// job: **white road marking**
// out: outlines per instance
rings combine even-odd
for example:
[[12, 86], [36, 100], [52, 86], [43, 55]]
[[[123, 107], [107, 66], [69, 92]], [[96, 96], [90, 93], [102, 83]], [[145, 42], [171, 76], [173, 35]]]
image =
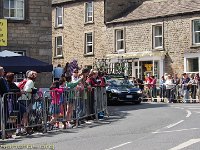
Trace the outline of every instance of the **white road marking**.
[[173, 108], [182, 109], [183, 111], [184, 108], [179, 107], [175, 107]]
[[111, 147], [113, 148], [105, 149], [106, 150], [110, 150], [118, 148], [131, 143], [133, 142], [126, 142], [128, 143], [124, 143], [117, 146]]
[[195, 110], [196, 109], [200, 109], [200, 108], [187, 108], [190, 109]]
[[192, 139], [179, 145], [173, 148], [169, 149], [170, 150], [179, 150], [189, 146], [196, 143], [200, 142], [200, 139]]
[[192, 111], [186, 110], [187, 112], [187, 117], [186, 115], [187, 118], [191, 116], [192, 113], [190, 112]]
[[196, 111], [193, 112], [198, 113], [200, 113], [200, 112]]
[[168, 129], [173, 127], [179, 124], [185, 120], [182, 120], [178, 122], [173, 124], [168, 125], [166, 128], [168, 128]]
[[190, 106], [183, 106], [187, 108], [194, 107], [200, 107], [199, 105], [192, 105], [194, 106], [188, 105]]
[[164, 133], [178, 132], [192, 130], [198, 130], [200, 128], [193, 128], [189, 129], [184, 129], [178, 130], [164, 131], [156, 132], [152, 132], [153, 134]]

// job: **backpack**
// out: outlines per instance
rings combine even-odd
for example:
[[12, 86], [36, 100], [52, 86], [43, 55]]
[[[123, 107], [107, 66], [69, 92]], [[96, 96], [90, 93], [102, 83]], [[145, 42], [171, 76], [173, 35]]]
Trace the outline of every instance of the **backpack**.
[[27, 81], [27, 79], [22, 80], [18, 85], [18, 89], [19, 87], [21, 91], [24, 87]]

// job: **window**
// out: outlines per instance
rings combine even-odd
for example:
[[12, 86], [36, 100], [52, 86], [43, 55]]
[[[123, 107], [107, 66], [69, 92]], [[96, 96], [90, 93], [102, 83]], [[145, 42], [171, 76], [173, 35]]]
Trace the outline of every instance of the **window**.
[[56, 43], [55, 50], [55, 56], [62, 56], [63, 46], [63, 41], [62, 36], [59, 36], [55, 38]]
[[93, 54], [93, 36], [92, 32], [88, 33], [85, 33], [85, 54]]
[[21, 82], [22, 80], [26, 78], [25, 74], [23, 73], [19, 73], [15, 74], [14, 78], [14, 82], [17, 83]]
[[56, 27], [64, 26], [63, 25], [63, 7], [57, 7], [56, 10]]
[[116, 51], [123, 50], [124, 50], [124, 31], [122, 30], [115, 30], [115, 35], [116, 43], [115, 41], [116, 47]]
[[153, 27], [153, 48], [156, 49], [163, 48], [163, 34], [162, 25], [156, 25], [154, 26]]
[[88, 22], [93, 22], [93, 2], [88, 2], [86, 3], [85, 4], [85, 20], [86, 24]]
[[24, 20], [24, 1], [26, 0], [4, 0], [3, 3], [4, 1], [3, 5], [4, 3], [3, 7], [4, 6], [3, 12], [4, 18], [16, 20]]
[[26, 56], [26, 52], [24, 51], [12, 51], [15, 53], [23, 55], [21, 56]]
[[189, 72], [199, 72], [199, 58], [197, 57], [195, 58], [187, 58], [186, 61], [186, 71]]
[[200, 20], [193, 20], [193, 44], [200, 44]]

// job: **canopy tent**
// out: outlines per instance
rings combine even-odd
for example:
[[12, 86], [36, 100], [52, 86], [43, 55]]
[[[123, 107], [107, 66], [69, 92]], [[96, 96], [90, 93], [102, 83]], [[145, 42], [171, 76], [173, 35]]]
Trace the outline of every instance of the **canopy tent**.
[[0, 57], [0, 66], [4, 67], [4, 70], [7, 72], [26, 72], [28, 70], [33, 70], [39, 72], [51, 72], [53, 70], [53, 66], [52, 65], [45, 62], [25, 56], [15, 56], [11, 57]]
[[0, 52], [0, 57], [7, 57], [18, 56], [22, 56], [22, 55], [11, 51], [5, 50]]

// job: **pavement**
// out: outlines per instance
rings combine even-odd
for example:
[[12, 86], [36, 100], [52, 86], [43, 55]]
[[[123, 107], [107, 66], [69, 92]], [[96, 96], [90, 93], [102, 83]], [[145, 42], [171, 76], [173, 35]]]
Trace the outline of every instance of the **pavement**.
[[31, 135], [24, 137], [18, 137], [0, 142], [0, 149], [19, 149], [21, 145], [21, 149], [44, 149], [67, 150], [138, 150], [200, 150], [200, 103], [190, 104], [175, 103], [171, 104], [150, 102], [152, 103], [143, 103], [140, 105], [125, 104], [121, 105], [109, 106], [110, 116], [99, 122], [93, 121], [90, 123], [86, 123], [74, 129], [56, 130], [43, 134], [43, 133]]

